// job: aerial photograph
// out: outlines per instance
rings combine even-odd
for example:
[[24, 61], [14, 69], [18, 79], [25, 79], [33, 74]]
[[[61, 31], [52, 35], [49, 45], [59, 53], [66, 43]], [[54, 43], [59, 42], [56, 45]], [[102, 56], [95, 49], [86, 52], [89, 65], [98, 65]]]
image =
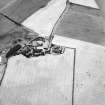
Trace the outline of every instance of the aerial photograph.
[[0, 105], [105, 105], [105, 0], [0, 0]]

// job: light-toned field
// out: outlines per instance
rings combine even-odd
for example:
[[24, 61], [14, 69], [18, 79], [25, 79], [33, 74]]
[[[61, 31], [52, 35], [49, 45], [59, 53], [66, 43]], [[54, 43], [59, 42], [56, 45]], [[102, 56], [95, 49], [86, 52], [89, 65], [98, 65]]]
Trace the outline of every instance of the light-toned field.
[[68, 0], [52, 0], [46, 7], [41, 9], [35, 13], [33, 14], [22, 23], [23, 25], [33, 30], [43, 36], [49, 36], [51, 33], [53, 28], [63, 12], [65, 10], [66, 6], [66, 1]]
[[1, 86], [0, 93], [0, 105], [43, 105], [71, 105], [72, 101], [72, 96], [73, 72], [74, 52], [73, 50], [67, 49], [63, 55], [47, 55], [42, 57], [32, 58], [29, 59], [22, 56], [22, 55], [10, 58], [8, 64], [4, 78]]
[[57, 35], [56, 35], [53, 41], [53, 43], [55, 43], [59, 45], [65, 46], [67, 47], [76, 48], [77, 52], [76, 53], [76, 61], [75, 76], [74, 97], [74, 105], [104, 105], [105, 103], [105, 47], [98, 45], [89, 43], [82, 41], [76, 40], [71, 38], [61, 37]]

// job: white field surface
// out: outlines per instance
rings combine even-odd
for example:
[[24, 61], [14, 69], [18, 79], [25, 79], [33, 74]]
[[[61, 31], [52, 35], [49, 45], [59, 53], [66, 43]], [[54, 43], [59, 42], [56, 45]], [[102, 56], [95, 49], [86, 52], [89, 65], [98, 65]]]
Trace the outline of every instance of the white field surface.
[[[37, 102], [42, 102], [48, 105], [53, 105], [48, 102], [54, 103], [52, 104], [56, 105], [60, 105], [58, 103], [61, 105], [71, 105], [71, 97], [73, 70], [72, 72], [73, 64], [73, 57], [74, 55], [73, 50], [66, 50], [65, 54], [61, 56], [50, 56], [35, 58], [28, 59], [22, 56], [19, 56], [13, 57], [9, 60], [5, 76], [2, 84], [1, 91], [1, 95], [0, 97], [2, 101], [0, 102], [4, 103], [6, 103], [2, 105], [6, 105], [10, 102], [8, 105], [14, 104], [15, 105], [33, 105], [36, 103], [38, 103], [38, 105], [43, 105], [43, 104]], [[53, 41], [53, 43], [71, 48], [76, 48], [77, 52], [76, 53], [76, 60], [75, 79], [75, 88], [74, 101], [75, 105], [104, 105], [105, 101], [104, 96], [105, 98], [105, 47], [85, 42], [55, 35], [55, 37]], [[69, 101], [65, 101], [65, 98], [66, 100], [69, 96]], [[46, 101], [47, 98], [50, 101]], [[52, 97], [56, 97], [57, 98], [52, 98]], [[42, 97], [47, 96], [44, 98]], [[10, 96], [11, 93], [11, 98]], [[58, 101], [55, 100], [57, 99]]]
[[48, 36], [50, 35], [55, 24], [59, 18], [66, 7], [66, 1], [68, 0], [51, 0], [53, 1], [49, 2], [47, 6], [43, 8], [36, 12], [22, 23], [23, 25], [33, 30], [43, 36]]
[[65, 53], [61, 55], [48, 55], [41, 57], [35, 57], [28, 59], [21, 55], [9, 58], [8, 64], [4, 78], [1, 86], [0, 93], [0, 105], [71, 105], [72, 95], [72, 87], [73, 81], [72, 83], [73, 77], [73, 69], [74, 55], [74, 51], [69, 49], [66, 49]]
[[95, 1], [96, 0], [68, 0], [73, 3], [82, 5], [87, 6], [94, 8], [99, 8]]
[[55, 35], [55, 37], [53, 41], [53, 43], [57, 43], [56, 44], [68, 47], [75, 48], [77, 49], [76, 56], [76, 62], [75, 79], [75, 90], [74, 101], [74, 105], [104, 105], [105, 103], [105, 47], [89, 43], [77, 40], [64, 37], [61, 37], [57, 35]]

